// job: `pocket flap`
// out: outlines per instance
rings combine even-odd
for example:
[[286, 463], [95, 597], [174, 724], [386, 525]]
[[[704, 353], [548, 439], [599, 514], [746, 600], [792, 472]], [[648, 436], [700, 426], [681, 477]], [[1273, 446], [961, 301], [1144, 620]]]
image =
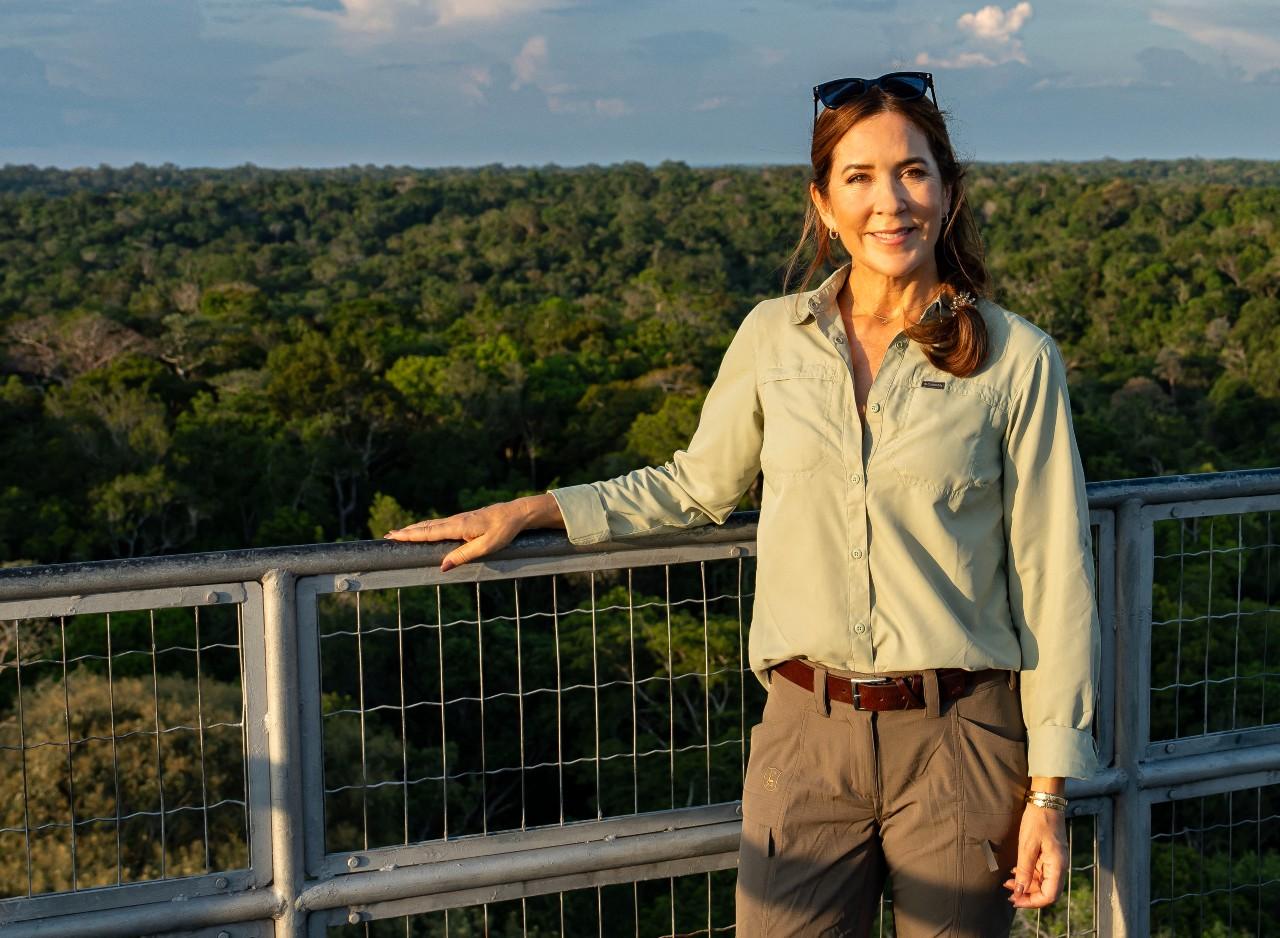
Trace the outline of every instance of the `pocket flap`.
[[771, 367], [763, 370], [760, 379], [761, 384], [770, 382], [798, 378], [805, 378], [829, 381], [835, 380], [836, 373], [834, 367], [819, 363], [801, 363], [796, 365]]

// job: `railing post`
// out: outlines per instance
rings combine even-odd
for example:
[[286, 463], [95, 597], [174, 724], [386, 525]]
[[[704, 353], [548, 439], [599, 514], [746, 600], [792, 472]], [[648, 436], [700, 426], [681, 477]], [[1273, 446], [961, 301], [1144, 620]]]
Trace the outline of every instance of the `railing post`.
[[297, 901], [304, 888], [304, 833], [300, 820], [304, 817], [301, 773], [302, 759], [295, 578], [289, 571], [274, 569], [267, 572], [262, 579], [267, 673], [267, 707], [266, 720], [269, 742], [273, 887], [279, 903], [276, 925], [276, 938], [305, 938], [307, 931], [306, 913], [298, 907]]
[[1143, 520], [1141, 500], [1129, 499], [1118, 506], [1116, 530], [1116, 659], [1124, 665], [1115, 669], [1115, 764], [1126, 773], [1126, 786], [1115, 796], [1113, 816], [1112, 867], [1102, 891], [1109, 894], [1106, 908], [1100, 908], [1102, 935], [1112, 938], [1146, 938], [1150, 928], [1150, 802], [1140, 787], [1138, 767], [1147, 745], [1150, 722], [1151, 624], [1154, 540], [1151, 522]]

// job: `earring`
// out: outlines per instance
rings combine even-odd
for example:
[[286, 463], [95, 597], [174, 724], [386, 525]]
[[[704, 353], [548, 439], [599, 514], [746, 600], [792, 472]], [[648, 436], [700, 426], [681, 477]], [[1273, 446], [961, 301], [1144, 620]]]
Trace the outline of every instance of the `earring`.
[[839, 235], [838, 231], [834, 229], [830, 229], [829, 234], [830, 240], [834, 241], [839, 239]]
[[949, 217], [950, 217], [948, 212], [944, 212], [942, 216], [941, 223], [942, 226], [945, 230]]

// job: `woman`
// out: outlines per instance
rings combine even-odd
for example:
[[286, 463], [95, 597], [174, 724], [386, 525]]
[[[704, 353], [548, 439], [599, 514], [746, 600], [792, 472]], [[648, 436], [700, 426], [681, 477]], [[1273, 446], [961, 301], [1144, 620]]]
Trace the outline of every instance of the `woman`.
[[1084, 478], [1073, 435], [1063, 362], [1053, 341], [1031, 323], [986, 299], [987, 277], [963, 178], [927, 73], [894, 73], [872, 80], [843, 78], [814, 88], [811, 205], [792, 263], [813, 245], [805, 285], [841, 245], [852, 258], [818, 288], [765, 301], [748, 314], [725, 355], [690, 444], [666, 465], [407, 527], [388, 536], [402, 541], [464, 539], [441, 563], [444, 571], [500, 548], [524, 528], [562, 526], [579, 545], [724, 520], [763, 468], [756, 596], [750, 636], [751, 667], [770, 690], [762, 723], [753, 730], [746, 781], [737, 895], [738, 935], [865, 935], [889, 875], [897, 935], [1007, 935], [1014, 908], [1042, 908], [1058, 897], [1066, 869], [1064, 777], [1087, 777], [1096, 766], [1091, 723], [1099, 642]]

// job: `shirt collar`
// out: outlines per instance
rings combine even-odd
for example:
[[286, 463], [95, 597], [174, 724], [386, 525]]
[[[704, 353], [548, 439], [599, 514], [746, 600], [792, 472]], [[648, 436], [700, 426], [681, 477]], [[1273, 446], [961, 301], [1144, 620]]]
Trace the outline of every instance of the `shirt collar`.
[[802, 323], [824, 311], [831, 309], [835, 304], [835, 298], [845, 282], [851, 269], [851, 264], [845, 264], [830, 275], [816, 290], [801, 294], [792, 312], [791, 322], [795, 324]]
[[[816, 318], [818, 314], [831, 311], [835, 306], [836, 296], [845, 283], [851, 270], [852, 264], [845, 264], [834, 272], [815, 290], [800, 294], [791, 315], [791, 323], [800, 324], [812, 317]], [[940, 296], [924, 310], [920, 317], [921, 322], [934, 318], [941, 319], [950, 315], [951, 311]]]

